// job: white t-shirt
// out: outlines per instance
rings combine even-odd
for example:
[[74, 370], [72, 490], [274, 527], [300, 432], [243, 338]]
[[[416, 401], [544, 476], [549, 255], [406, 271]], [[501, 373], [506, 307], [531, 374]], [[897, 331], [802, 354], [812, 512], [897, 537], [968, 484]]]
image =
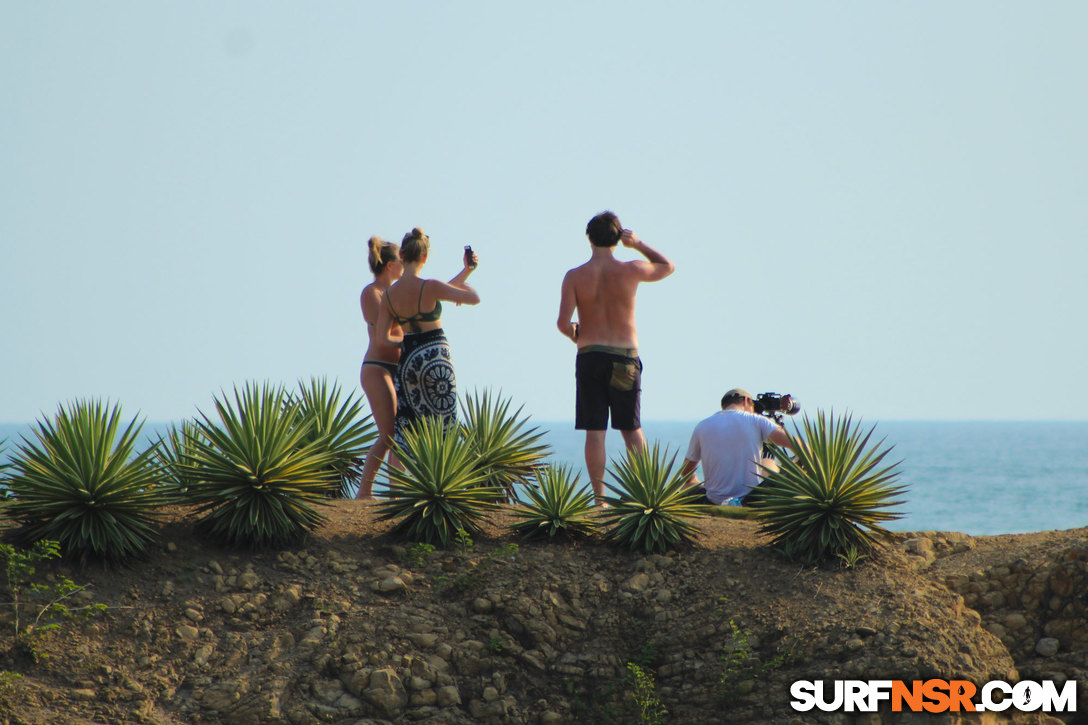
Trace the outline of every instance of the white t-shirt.
[[759, 464], [762, 459], [762, 445], [778, 427], [772, 420], [754, 413], [732, 409], [720, 411], [698, 423], [692, 435], [686, 459], [695, 463], [702, 463], [705, 478], [704, 485], [707, 497], [715, 504], [720, 504], [731, 498], [744, 496], [759, 483]]

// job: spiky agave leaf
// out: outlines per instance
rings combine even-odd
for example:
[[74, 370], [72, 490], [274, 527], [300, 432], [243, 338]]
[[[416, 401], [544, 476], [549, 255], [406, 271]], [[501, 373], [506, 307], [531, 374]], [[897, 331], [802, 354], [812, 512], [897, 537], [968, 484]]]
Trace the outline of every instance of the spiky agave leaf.
[[202, 412], [196, 422], [199, 435], [190, 458], [180, 466], [190, 482], [188, 500], [195, 504], [201, 517], [197, 523], [213, 537], [228, 544], [256, 547], [277, 546], [296, 540], [327, 520], [315, 507], [326, 504], [329, 491], [336, 485], [331, 453], [321, 441], [306, 441], [309, 423], [300, 424], [299, 402], [290, 397], [283, 386], [247, 384], [242, 391], [234, 387], [234, 400], [214, 399], [218, 422]]
[[10, 464], [5, 455], [7, 438], [0, 441], [0, 514], [3, 510], [3, 503], [11, 496], [10, 491], [7, 485], [5, 472], [10, 468]]
[[99, 401], [78, 401], [60, 406], [53, 420], [40, 420], [33, 429], [36, 442], [25, 438], [11, 461], [12, 472], [6, 482], [14, 498], [5, 513], [22, 526], [14, 534], [25, 543], [48, 540], [58, 541], [64, 553], [82, 560], [93, 558], [120, 560], [140, 554], [155, 537], [159, 507], [172, 502], [167, 487], [160, 485], [161, 472], [155, 458], [155, 445], [138, 454], [135, 447], [143, 424], [134, 419], [122, 430], [120, 405], [109, 406]]
[[404, 445], [394, 444], [395, 452], [405, 468], [404, 472], [385, 464], [390, 480], [389, 489], [378, 494], [385, 499], [377, 508], [381, 520], [398, 519], [392, 532], [416, 542], [447, 546], [459, 530], [474, 535], [479, 529], [479, 523], [485, 515], [497, 508], [503, 492], [487, 484], [486, 474], [476, 467], [476, 457], [464, 442], [459, 428], [446, 429], [438, 417], [424, 417], [405, 433]]
[[173, 488], [174, 497], [185, 497], [193, 482], [191, 478], [192, 467], [184, 465], [191, 463], [194, 452], [199, 444], [200, 438], [199, 430], [194, 422], [187, 420], [178, 425], [171, 425], [165, 436], [160, 434], [155, 451], [155, 458], [160, 467], [164, 484]]
[[520, 520], [510, 526], [514, 531], [529, 538], [547, 535], [553, 538], [556, 534], [587, 535], [593, 531], [595, 523], [592, 514], [594, 501], [592, 491], [584, 487], [580, 489], [570, 466], [547, 465], [537, 473], [537, 487], [526, 487], [521, 505], [512, 509], [511, 513]]
[[839, 417], [818, 411], [814, 421], [806, 415], [798, 429], [803, 430], [803, 443], [797, 446], [795, 457], [779, 454], [779, 470], [768, 475], [760, 489], [760, 497], [753, 506], [762, 531], [773, 536], [773, 543], [791, 558], [807, 563], [870, 552], [880, 539], [891, 535], [881, 524], [902, 517], [891, 509], [903, 502], [897, 498], [907, 487], [895, 485], [900, 463], [881, 465], [892, 448], [883, 448], [884, 440], [869, 446], [875, 426], [863, 432], [850, 415]]
[[540, 443], [545, 433], [537, 427], [527, 428], [529, 418], [520, 418], [522, 407], [511, 413], [512, 400], [508, 398], [503, 400], [487, 391], [481, 392], [475, 391], [471, 397], [464, 398], [461, 403], [465, 421], [462, 425], [466, 444], [477, 457], [476, 466], [485, 474], [488, 485], [503, 489], [507, 502], [516, 500], [516, 487], [531, 482], [550, 450], [550, 446]]
[[339, 481], [337, 492], [340, 497], [349, 498], [354, 495], [358, 477], [356, 463], [364, 458], [377, 436], [377, 429], [370, 415], [364, 415], [361, 401], [353, 392], [341, 403], [341, 387], [337, 383], [330, 387], [325, 379], [312, 378], [307, 385], [299, 381], [300, 413], [302, 420], [311, 422], [305, 442], [320, 442], [332, 456], [331, 465]]
[[706, 507], [696, 503], [701, 496], [685, 485], [686, 479], [675, 466], [675, 454], [665, 460], [669, 454], [656, 444], [629, 453], [626, 457], [612, 461], [609, 471], [616, 485], [604, 484], [616, 495], [603, 498], [609, 506], [600, 516], [608, 527], [603, 538], [635, 549], [662, 552], [691, 541], [698, 529], [691, 521], [706, 515]]

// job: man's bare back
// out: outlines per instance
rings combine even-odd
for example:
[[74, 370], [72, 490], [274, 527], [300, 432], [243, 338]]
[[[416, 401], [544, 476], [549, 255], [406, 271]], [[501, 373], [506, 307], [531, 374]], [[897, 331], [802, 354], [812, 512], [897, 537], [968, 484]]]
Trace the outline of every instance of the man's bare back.
[[[660, 280], [672, 273], [674, 266], [670, 261], [641, 241], [635, 233], [624, 229], [620, 239], [624, 246], [640, 251], [648, 260], [623, 262], [614, 258], [613, 247], [594, 246], [591, 258], [584, 264], [569, 271], [563, 281], [560, 311], [557, 325], [560, 331], [572, 339], [581, 348], [592, 344], [634, 349], [638, 347], [635, 317], [636, 293], [639, 283]], [[577, 328], [571, 323], [575, 310], [578, 316]]]

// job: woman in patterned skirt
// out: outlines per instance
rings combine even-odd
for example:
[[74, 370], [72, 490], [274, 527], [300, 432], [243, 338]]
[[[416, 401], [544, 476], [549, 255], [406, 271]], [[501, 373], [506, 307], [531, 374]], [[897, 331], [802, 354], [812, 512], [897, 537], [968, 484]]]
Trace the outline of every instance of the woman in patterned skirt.
[[[378, 318], [377, 333], [380, 339], [391, 345], [401, 345], [401, 354], [397, 370], [397, 409], [394, 427], [394, 441], [404, 446], [404, 432], [414, 421], [427, 416], [441, 417], [448, 428], [457, 420], [456, 384], [448, 342], [442, 330], [441, 315], [441, 301], [472, 305], [480, 302], [477, 292], [465, 283], [478, 264], [478, 257], [466, 249], [463, 270], [447, 283], [433, 279], [424, 279], [420, 274], [429, 253], [429, 237], [416, 227], [403, 238], [400, 250], [400, 257], [404, 267], [403, 276], [385, 292]], [[393, 328], [396, 323], [404, 331], [401, 338], [396, 337]]]

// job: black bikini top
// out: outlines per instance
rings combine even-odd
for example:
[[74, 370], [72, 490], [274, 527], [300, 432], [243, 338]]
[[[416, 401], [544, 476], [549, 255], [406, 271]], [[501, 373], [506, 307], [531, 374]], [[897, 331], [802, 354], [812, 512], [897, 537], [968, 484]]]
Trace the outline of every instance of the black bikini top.
[[394, 318], [401, 326], [408, 325], [410, 331], [415, 332], [421, 331], [419, 323], [426, 322], [433, 322], [439, 320], [441, 316], [441, 301], [436, 300], [434, 308], [430, 311], [426, 313], [420, 312], [420, 307], [424, 288], [426, 280], [420, 285], [419, 298], [417, 302], [417, 313], [410, 317], [401, 317], [395, 312], [390, 298], [388, 294], [385, 295], [390, 311]]

